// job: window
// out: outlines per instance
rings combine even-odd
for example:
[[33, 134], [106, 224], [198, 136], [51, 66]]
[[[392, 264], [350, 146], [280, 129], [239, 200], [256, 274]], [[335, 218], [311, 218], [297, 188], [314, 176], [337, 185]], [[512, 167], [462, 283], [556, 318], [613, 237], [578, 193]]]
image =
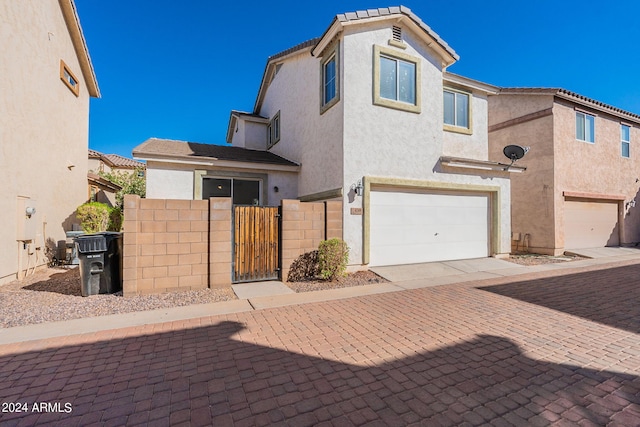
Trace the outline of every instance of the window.
[[590, 143], [594, 143], [595, 139], [595, 134], [594, 130], [595, 122], [595, 117], [591, 115], [584, 113], [580, 112], [576, 112], [576, 139]]
[[338, 102], [340, 97], [339, 74], [339, 42], [335, 42], [333, 46], [328, 48], [322, 55], [322, 59], [320, 62], [321, 69], [320, 70], [321, 79], [320, 86], [320, 114], [322, 114]]
[[77, 96], [79, 96], [79, 84], [78, 80], [75, 76], [70, 70], [68, 66], [61, 59], [60, 64], [60, 78], [71, 91]]
[[378, 46], [374, 46], [374, 104], [419, 113], [420, 109], [420, 64], [418, 59], [392, 49]]
[[212, 178], [204, 177], [202, 184], [202, 199], [205, 200], [211, 197], [232, 197], [232, 204], [241, 205], [260, 205], [260, 193], [261, 181], [248, 179], [224, 178]]
[[323, 66], [323, 105], [326, 105], [336, 97], [336, 58], [334, 54], [330, 59], [325, 62]]
[[469, 95], [467, 94], [450, 90], [444, 90], [443, 96], [444, 100], [444, 124], [450, 126], [468, 129], [470, 128], [470, 120]]
[[272, 119], [267, 127], [267, 148], [270, 148], [277, 143], [280, 139], [280, 112], [279, 110]]
[[621, 153], [622, 157], [629, 158], [630, 156], [630, 127], [626, 125], [621, 125]]

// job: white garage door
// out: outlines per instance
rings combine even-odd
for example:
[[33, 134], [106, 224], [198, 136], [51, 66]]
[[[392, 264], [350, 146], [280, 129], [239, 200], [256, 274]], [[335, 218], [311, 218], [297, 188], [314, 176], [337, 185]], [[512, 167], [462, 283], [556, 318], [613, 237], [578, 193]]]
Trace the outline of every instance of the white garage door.
[[564, 213], [565, 249], [594, 248], [594, 247], [615, 246], [619, 245], [618, 214], [618, 204], [615, 202], [596, 202], [576, 201], [566, 200], [564, 206]]
[[485, 194], [438, 194], [410, 192], [372, 191], [370, 195], [370, 265], [374, 266], [403, 264], [484, 257], [489, 256], [489, 197]]

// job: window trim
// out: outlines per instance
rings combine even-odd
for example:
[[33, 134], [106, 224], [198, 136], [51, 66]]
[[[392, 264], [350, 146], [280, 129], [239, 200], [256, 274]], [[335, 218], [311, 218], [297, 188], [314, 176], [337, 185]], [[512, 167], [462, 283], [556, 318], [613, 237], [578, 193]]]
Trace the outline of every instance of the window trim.
[[200, 199], [203, 199], [202, 192], [204, 189], [204, 180], [207, 179], [230, 180], [230, 191], [231, 195], [228, 197], [232, 200], [232, 205], [235, 205], [234, 200], [235, 188], [234, 181], [238, 180], [243, 181], [247, 181], [258, 182], [258, 195], [259, 197], [257, 206], [263, 206], [264, 194], [264, 179], [260, 177], [255, 177], [249, 176], [245, 177], [234, 175], [227, 176], [223, 175], [215, 174], [206, 174], [202, 176], [202, 185]]
[[[623, 123], [621, 123], [620, 126], [621, 133], [620, 137], [621, 141], [621, 157], [625, 158], [630, 159], [631, 154], [630, 150], [631, 128], [631, 126]], [[623, 139], [623, 135], [622, 131], [625, 126], [628, 130], [628, 135], [629, 135], [627, 140]], [[628, 155], [626, 157], [624, 154], [623, 148], [626, 143]]]
[[[472, 92], [470, 92], [454, 88], [447, 86], [443, 86], [443, 130], [457, 133], [466, 134], [470, 135], [473, 134], [473, 96]], [[456, 125], [452, 125], [444, 123], [444, 92], [450, 92], [455, 94], [459, 94], [466, 95], [468, 100], [467, 105], [468, 127], [465, 127]], [[454, 115], [455, 113], [455, 95], [454, 97]]]
[[[394, 109], [416, 113], [421, 113], [421, 62], [419, 58], [390, 48], [374, 45], [373, 52], [373, 104]], [[380, 96], [380, 56], [390, 58], [396, 60], [413, 63], [415, 66], [415, 105], [401, 101], [384, 98]]]
[[[71, 91], [77, 97], [79, 97], [80, 83], [78, 79], [63, 60], [60, 60], [60, 78], [63, 82]], [[75, 85], [70, 82], [68, 78], [72, 79]]]
[[269, 149], [280, 141], [281, 134], [281, 130], [280, 109], [272, 118], [267, 126], [267, 149]]
[[[321, 58], [320, 65], [320, 114], [322, 115], [326, 111], [339, 102], [340, 98], [340, 43], [336, 41], [335, 45], [325, 51]], [[335, 60], [335, 95], [332, 99], [325, 103], [325, 67], [332, 59]]]
[[[584, 111], [578, 110], [576, 108], [575, 113], [576, 113], [575, 120], [576, 125], [575, 132], [575, 136], [576, 140], [587, 143], [591, 144], [595, 144], [596, 120], [596, 115], [591, 114]], [[586, 127], [587, 122], [586, 117], [588, 116], [593, 118], [593, 129], [592, 136], [593, 140], [591, 141], [585, 139], [581, 139], [578, 137], [578, 133], [577, 118], [579, 114], [583, 115], [585, 117], [584, 124], [585, 122], [585, 127], [583, 131], [586, 139]]]

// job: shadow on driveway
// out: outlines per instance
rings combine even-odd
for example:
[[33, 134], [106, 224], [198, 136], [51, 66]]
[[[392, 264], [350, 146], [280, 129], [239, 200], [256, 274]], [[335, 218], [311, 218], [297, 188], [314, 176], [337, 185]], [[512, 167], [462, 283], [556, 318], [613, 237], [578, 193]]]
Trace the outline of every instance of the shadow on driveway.
[[39, 402], [59, 402], [62, 409], [68, 402], [72, 407], [71, 413], [0, 413], [0, 422], [3, 426], [24, 425], [135, 425], [139, 424], [252, 426], [283, 424], [298, 426], [320, 424], [328, 420], [338, 425], [406, 425], [421, 421], [426, 425], [484, 424], [495, 419], [513, 425], [548, 425], [560, 420], [572, 425], [588, 421], [596, 425], [640, 425], [639, 397], [640, 379], [634, 376], [539, 361], [526, 357], [512, 341], [498, 336], [484, 335], [450, 346], [417, 354], [376, 366], [358, 366], [239, 341], [233, 337], [244, 328], [238, 322], [222, 322], [212, 326], [37, 351], [0, 357], [0, 402], [23, 402], [29, 405]]
[[478, 288], [479, 289], [526, 302], [542, 306], [635, 333], [640, 333], [640, 264], [626, 266], [574, 274], [553, 277]]

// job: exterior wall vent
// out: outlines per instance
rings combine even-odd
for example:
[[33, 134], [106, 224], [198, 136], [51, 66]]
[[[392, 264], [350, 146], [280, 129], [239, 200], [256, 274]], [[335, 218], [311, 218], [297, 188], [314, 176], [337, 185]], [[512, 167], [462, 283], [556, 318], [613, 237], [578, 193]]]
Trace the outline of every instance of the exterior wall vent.
[[393, 36], [393, 40], [400, 42], [402, 41], [402, 30], [401, 28], [397, 26], [393, 26], [392, 29]]

